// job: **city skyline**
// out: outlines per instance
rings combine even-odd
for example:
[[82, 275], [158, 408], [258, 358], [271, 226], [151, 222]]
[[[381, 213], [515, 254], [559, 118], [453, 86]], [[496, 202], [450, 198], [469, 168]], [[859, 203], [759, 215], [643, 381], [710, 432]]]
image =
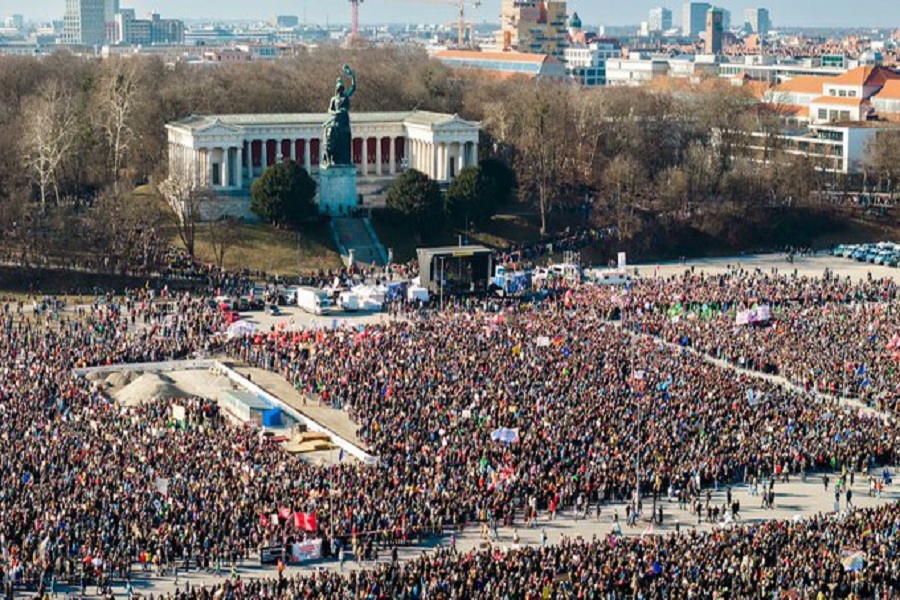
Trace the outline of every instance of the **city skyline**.
[[[276, 15], [296, 15], [310, 23], [348, 23], [350, 16], [349, 2], [340, 0], [324, 3], [313, 0], [258, 0], [249, 8], [246, 3], [220, 0], [196, 0], [188, 5], [180, 0], [130, 0], [122, 2], [123, 7], [134, 8], [139, 15], [155, 11], [171, 18], [221, 20], [266, 20]], [[900, 3], [895, 0], [861, 0], [852, 4], [828, 0], [772, 0], [757, 2], [742, 0], [715, 3], [740, 16], [746, 8], [764, 7], [769, 9], [774, 26], [843, 27], [900, 27]], [[383, 23], [432, 23], [449, 22], [455, 19], [455, 0], [366, 0], [359, 11], [362, 24]], [[578, 12], [585, 24], [614, 26], [619, 25], [634, 25], [646, 20], [651, 8], [665, 6], [674, 12], [674, 26], [680, 25], [682, 1], [635, 0], [625, 5], [609, 0], [568, 0], [569, 13]], [[48, 0], [37, 6], [30, 0], [7, 0], [3, 5], [4, 16], [19, 13], [31, 20], [61, 19], [64, 11], [64, 0]], [[499, 22], [500, 0], [484, 0], [479, 8], [468, 7], [467, 17], [477, 23]]]

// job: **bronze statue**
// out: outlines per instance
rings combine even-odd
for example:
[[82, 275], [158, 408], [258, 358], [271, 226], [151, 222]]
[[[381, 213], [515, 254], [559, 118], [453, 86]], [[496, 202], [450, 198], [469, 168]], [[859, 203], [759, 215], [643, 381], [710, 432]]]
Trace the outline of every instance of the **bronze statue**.
[[330, 120], [324, 124], [325, 142], [325, 154], [324, 161], [326, 166], [347, 165], [352, 165], [352, 141], [350, 125], [350, 99], [356, 89], [356, 76], [348, 64], [342, 67], [343, 74], [351, 77], [351, 84], [349, 89], [345, 89], [343, 77], [337, 78], [335, 94], [331, 100], [329, 108]]

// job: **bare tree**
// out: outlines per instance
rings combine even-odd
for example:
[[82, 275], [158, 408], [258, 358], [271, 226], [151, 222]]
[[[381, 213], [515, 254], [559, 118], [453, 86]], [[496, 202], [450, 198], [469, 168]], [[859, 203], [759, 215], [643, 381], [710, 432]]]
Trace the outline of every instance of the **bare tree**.
[[137, 103], [139, 87], [139, 72], [135, 62], [128, 60], [117, 60], [110, 62], [101, 76], [97, 90], [98, 102], [97, 120], [105, 138], [109, 155], [109, 167], [114, 189], [118, 190], [122, 167], [134, 135], [132, 124]]
[[215, 262], [220, 269], [224, 267], [225, 256], [228, 250], [235, 246], [239, 239], [240, 235], [240, 221], [232, 217], [224, 216], [218, 219], [210, 221], [207, 226], [208, 239], [213, 252]]
[[211, 198], [208, 188], [200, 187], [190, 174], [184, 177], [171, 177], [159, 186], [159, 190], [173, 209], [173, 217], [179, 236], [190, 258], [195, 256], [197, 228], [202, 219], [201, 212], [202, 205]]
[[75, 139], [77, 114], [72, 94], [56, 81], [50, 81], [42, 86], [38, 94], [27, 101], [24, 108], [22, 147], [25, 166], [31, 173], [39, 188], [41, 204], [46, 206], [49, 190], [53, 189], [55, 200], [59, 200], [58, 178], [60, 167], [67, 157]]

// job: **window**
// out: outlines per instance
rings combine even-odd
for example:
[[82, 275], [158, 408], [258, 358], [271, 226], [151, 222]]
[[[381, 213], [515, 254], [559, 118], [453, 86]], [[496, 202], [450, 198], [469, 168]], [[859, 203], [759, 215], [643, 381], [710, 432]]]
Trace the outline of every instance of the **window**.
[[847, 94], [846, 90], [840, 90], [839, 92], [839, 96], [842, 97], [846, 97], [847, 95]]
[[856, 97], [856, 92], [855, 90], [851, 90], [848, 92], [848, 96], [852, 98], [855, 97]]
[[829, 91], [829, 95], [832, 96], [836, 96], [836, 90], [833, 88], [832, 87]]
[[213, 163], [212, 168], [212, 186], [219, 186], [223, 185], [221, 179], [221, 165], [218, 163]]
[[818, 118], [821, 120], [826, 120], [828, 117], [827, 110], [825, 109], [819, 109], [818, 112]]
[[848, 111], [840, 111], [839, 116], [840, 120], [844, 122], [849, 121], [850, 119], [850, 112]]

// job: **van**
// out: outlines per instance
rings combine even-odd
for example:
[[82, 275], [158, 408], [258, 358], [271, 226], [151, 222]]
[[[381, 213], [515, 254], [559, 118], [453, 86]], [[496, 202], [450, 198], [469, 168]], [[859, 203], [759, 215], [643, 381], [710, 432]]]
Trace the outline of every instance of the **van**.
[[339, 294], [337, 302], [339, 307], [346, 312], [357, 312], [360, 308], [359, 297], [352, 292], [344, 291]]
[[623, 272], [613, 271], [596, 271], [592, 273], [592, 281], [598, 285], [627, 285], [632, 281], [629, 275]]
[[325, 291], [309, 287], [297, 287], [295, 295], [295, 301], [298, 307], [306, 312], [317, 315], [325, 315], [331, 312], [332, 303], [328, 295]]

